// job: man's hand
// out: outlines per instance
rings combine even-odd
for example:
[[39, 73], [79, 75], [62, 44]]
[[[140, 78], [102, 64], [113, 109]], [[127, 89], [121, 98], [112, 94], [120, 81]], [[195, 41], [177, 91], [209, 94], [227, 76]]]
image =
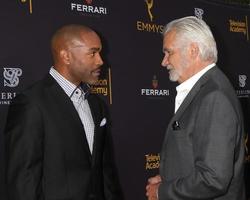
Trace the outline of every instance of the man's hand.
[[157, 176], [149, 178], [148, 181], [148, 183], [146, 187], [146, 195], [148, 198], [148, 200], [158, 200], [158, 189], [161, 182], [161, 178], [158, 174]]

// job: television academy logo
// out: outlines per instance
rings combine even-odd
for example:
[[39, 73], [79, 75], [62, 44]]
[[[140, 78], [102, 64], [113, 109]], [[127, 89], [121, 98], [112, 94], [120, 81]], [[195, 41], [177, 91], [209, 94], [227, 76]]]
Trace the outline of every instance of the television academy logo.
[[106, 7], [98, 5], [93, 5], [93, 0], [81, 0], [79, 3], [71, 2], [71, 11], [84, 14], [93, 15], [107, 15], [108, 13], [108, 11]]
[[145, 165], [145, 169], [147, 170], [158, 169], [160, 165], [160, 155], [159, 153], [155, 154], [151, 153], [150, 154], [146, 154], [145, 157], [146, 164]]
[[152, 81], [152, 88], [141, 89], [141, 96], [154, 97], [160, 97], [169, 96], [169, 90], [163, 89], [157, 89], [159, 85], [158, 80], [156, 76], [157, 75], [154, 75]]
[[246, 37], [247, 42], [249, 39], [248, 23], [248, 15], [247, 17], [246, 15], [244, 20], [242, 19], [243, 20], [235, 19], [229, 19], [229, 31], [235, 33], [241, 33], [245, 35]]
[[91, 86], [91, 93], [103, 95], [104, 97], [109, 98], [106, 100], [108, 100], [110, 105], [112, 105], [112, 81], [111, 70], [112, 69], [108, 68], [108, 77], [103, 79], [99, 79], [95, 84]]
[[12, 88], [18, 86], [19, 82], [19, 78], [22, 74], [22, 69], [18, 68], [3, 68], [4, 70], [3, 74], [4, 78], [4, 87], [10, 87]]

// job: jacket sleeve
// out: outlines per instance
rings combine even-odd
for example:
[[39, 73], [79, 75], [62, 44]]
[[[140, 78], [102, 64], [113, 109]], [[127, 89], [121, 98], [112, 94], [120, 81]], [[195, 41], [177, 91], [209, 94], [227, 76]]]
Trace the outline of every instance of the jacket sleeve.
[[38, 106], [34, 105], [27, 97], [23, 95], [18, 95], [13, 101], [9, 108], [5, 130], [6, 162], [6, 179], [8, 199], [11, 200], [35, 200], [42, 199], [42, 171], [43, 149], [43, 130], [41, 112], [39, 112]]
[[241, 119], [235, 105], [232, 105], [227, 96], [220, 92], [216, 91], [206, 96], [198, 107], [195, 124], [191, 133], [192, 139], [194, 162], [194, 168], [187, 176], [174, 179], [175, 180], [163, 180], [163, 181], [159, 188], [159, 200], [172, 199], [176, 200], [185, 199], [213, 199], [226, 193], [233, 177], [236, 159], [243, 165], [243, 156], [238, 157], [238, 153], [243, 146], [242, 139], [243, 129]]

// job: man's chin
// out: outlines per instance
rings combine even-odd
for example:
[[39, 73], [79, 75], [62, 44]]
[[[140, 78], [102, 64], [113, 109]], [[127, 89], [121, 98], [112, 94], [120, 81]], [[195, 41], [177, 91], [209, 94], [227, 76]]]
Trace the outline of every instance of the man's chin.
[[94, 78], [85, 82], [90, 85], [94, 85], [98, 82], [99, 78]]
[[170, 74], [169, 73], [169, 77], [170, 81], [175, 82], [177, 82], [179, 78], [179, 76], [178, 75]]

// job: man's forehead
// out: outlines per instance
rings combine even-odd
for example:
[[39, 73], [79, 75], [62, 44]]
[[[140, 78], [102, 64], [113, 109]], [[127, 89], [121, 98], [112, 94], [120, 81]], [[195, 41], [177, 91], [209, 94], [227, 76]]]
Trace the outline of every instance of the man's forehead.
[[176, 38], [176, 33], [172, 31], [170, 32], [169, 32], [164, 35], [163, 42], [163, 46], [170, 46], [168, 47], [173, 46], [174, 46], [174, 45]]
[[88, 51], [101, 51], [102, 47], [102, 43], [101, 45], [100, 41], [90, 40], [86, 40], [87, 39], [83, 40], [74, 40], [74, 43], [71, 44], [69, 48], [83, 48]]

